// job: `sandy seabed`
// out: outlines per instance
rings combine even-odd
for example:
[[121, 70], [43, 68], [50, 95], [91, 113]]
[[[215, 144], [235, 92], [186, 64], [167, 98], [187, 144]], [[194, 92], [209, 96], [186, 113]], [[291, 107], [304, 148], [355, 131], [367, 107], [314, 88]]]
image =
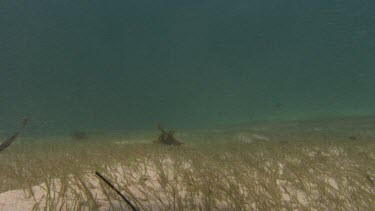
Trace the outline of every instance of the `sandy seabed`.
[[286, 131], [285, 126], [294, 128], [299, 124], [293, 123], [270, 127], [264, 125], [250, 128], [244, 127], [227, 130], [201, 131], [193, 134], [182, 132], [177, 137], [186, 144], [178, 147], [152, 144], [153, 133], [136, 136], [130, 135], [92, 138], [78, 141], [67, 138], [51, 138], [44, 140], [31, 140], [23, 139], [0, 155], [0, 175], [1, 179], [0, 194], [0, 210], [130, 210], [121, 198], [95, 175], [96, 170], [108, 178], [139, 210], [324, 210], [375, 210], [375, 146], [373, 130], [366, 119], [366, 127], [359, 127], [349, 131], [347, 124], [329, 122], [329, 127], [316, 122], [305, 124], [297, 133], [292, 130]]

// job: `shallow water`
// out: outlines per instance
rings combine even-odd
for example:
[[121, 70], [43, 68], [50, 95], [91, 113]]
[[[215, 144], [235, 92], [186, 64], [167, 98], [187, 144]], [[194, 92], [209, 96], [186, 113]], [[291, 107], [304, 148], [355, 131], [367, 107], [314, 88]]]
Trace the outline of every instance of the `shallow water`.
[[124, 131], [153, 128], [159, 122], [171, 128], [199, 129], [261, 121], [319, 118], [356, 115], [373, 115], [375, 103], [373, 96], [375, 92], [373, 67], [375, 54], [374, 2], [369, 0], [354, 2], [349, 0], [339, 1], [235, 1], [147, 1], [81, 2], [71, 1], [45, 2], [7, 1], [0, 3], [0, 127], [2, 132], [11, 131], [25, 115], [31, 118], [29, 133], [59, 135], [68, 134], [76, 130], [99, 132]]
[[[0, 210], [29, 210], [33, 208], [56, 210], [61, 206], [72, 210], [123, 209], [125, 204], [93, 177], [98, 170], [107, 177], [142, 210], [221, 210], [308, 210], [373, 210], [375, 202], [375, 141], [375, 74], [373, 70], [375, 66], [375, 2], [371, 0], [288, 1], [262, 0], [232, 2], [223, 0], [191, 1], [180, 0], [152, 1], [137, 0], [102, 2], [2, 0], [0, 4], [0, 143], [17, 131], [22, 118], [30, 117], [29, 123], [14, 143], [0, 153]], [[159, 123], [168, 130], [176, 130], [175, 138], [185, 144], [178, 147], [153, 144], [160, 134], [155, 126]]]

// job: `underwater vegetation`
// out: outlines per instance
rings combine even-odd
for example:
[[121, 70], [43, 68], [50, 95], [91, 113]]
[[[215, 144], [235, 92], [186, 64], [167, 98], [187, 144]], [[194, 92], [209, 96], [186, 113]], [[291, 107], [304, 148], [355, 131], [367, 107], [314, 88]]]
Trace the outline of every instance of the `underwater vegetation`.
[[[182, 144], [182, 142], [181, 142], [174, 137], [175, 131], [172, 130], [168, 131], [162, 128], [160, 124], [158, 124], [157, 127], [161, 132], [156, 142], [155, 143], [163, 144], [168, 145], [174, 145], [178, 146]], [[102, 180], [118, 194], [129, 206], [134, 211], [138, 210], [136, 208], [117, 188], [102, 175], [98, 172], [96, 170], [95, 174]], [[86, 134], [82, 135], [81, 133], [77, 132], [72, 134], [74, 138], [79, 140], [83, 136], [85, 140], [87, 138]]]
[[158, 143], [168, 145], [174, 145], [178, 146], [184, 144], [178, 140], [173, 136], [175, 136], [175, 132], [174, 130], [166, 131], [166, 130], [162, 128], [160, 124], [158, 124], [157, 127], [161, 132], [161, 133], [158, 138], [154, 143]]
[[[67, 141], [26, 143], [15, 145], [0, 155], [0, 194], [15, 194], [22, 199], [19, 204], [25, 203], [25, 210], [126, 210], [131, 208], [118, 193], [95, 177], [95, 172], [99, 172], [139, 210], [291, 210], [375, 210], [375, 143], [370, 141], [349, 141], [338, 143], [312, 142], [306, 143], [293, 141], [287, 144], [268, 142], [256, 142], [248, 143], [238, 142], [211, 144], [197, 143], [176, 147], [153, 144], [137, 144], [119, 145], [108, 139], [90, 144], [77, 142], [67, 137]], [[0, 206], [6, 210], [11, 206], [0, 201]]]
[[[204, 132], [195, 134], [184, 132], [184, 136], [166, 130], [159, 126], [158, 144], [130, 142], [119, 144], [118, 139], [127, 137], [100, 136], [100, 140], [90, 134], [90, 141], [74, 141], [70, 136], [53, 140], [49, 138], [37, 141], [24, 141], [0, 153], [0, 210], [14, 209], [15, 205], [9, 202], [9, 198], [16, 200], [18, 210], [375, 210], [375, 146], [373, 128], [373, 120], [366, 120], [367, 129], [348, 131], [347, 135], [338, 130], [338, 136], [332, 136], [332, 130], [327, 126], [320, 131], [315, 130], [321, 123], [302, 123], [303, 127], [311, 125], [302, 136], [291, 133], [300, 128], [291, 123], [293, 130], [288, 132], [284, 123], [279, 128], [285, 135], [281, 136], [275, 125], [269, 129], [275, 133], [263, 134], [267, 125], [258, 125], [252, 129], [235, 128], [230, 130], [216, 130], [208, 134]], [[189, 142], [178, 147], [171, 143], [181, 143], [176, 137], [182, 137]], [[148, 140], [152, 140], [155, 134], [151, 134]], [[195, 142], [195, 137], [203, 139]], [[356, 136], [355, 140], [347, 137]]]

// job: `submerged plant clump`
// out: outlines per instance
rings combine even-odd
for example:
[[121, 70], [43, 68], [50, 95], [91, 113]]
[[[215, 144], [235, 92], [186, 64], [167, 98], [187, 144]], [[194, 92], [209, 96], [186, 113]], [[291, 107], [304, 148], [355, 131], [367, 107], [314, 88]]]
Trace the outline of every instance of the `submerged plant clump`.
[[156, 143], [168, 145], [175, 145], [177, 146], [182, 145], [182, 142], [181, 142], [175, 138], [175, 131], [171, 130], [170, 131], [166, 131], [166, 130], [162, 128], [160, 124], [158, 124], [157, 127], [161, 132], [161, 133], [158, 138], [154, 143]]
[[[293, 209], [303, 210], [307, 209], [324, 210], [375, 210], [375, 188], [373, 183], [375, 176], [375, 142], [348, 142], [332, 145], [328, 143], [293, 143], [285, 144], [266, 142], [244, 143], [235, 142], [216, 144], [197, 143], [183, 147], [175, 147], [167, 148], [152, 144], [140, 144], [118, 145], [107, 139], [102, 142], [82, 143], [76, 141], [51, 143], [50, 142], [16, 145], [1, 154], [0, 171], [1, 182], [0, 189], [1, 195], [16, 193], [24, 198], [18, 204], [26, 210], [34, 209], [61, 210], [122, 210], [130, 208], [119, 195], [95, 176], [95, 171], [101, 172], [138, 210], [270, 210]], [[11, 206], [0, 200], [0, 206], [5, 210]]]

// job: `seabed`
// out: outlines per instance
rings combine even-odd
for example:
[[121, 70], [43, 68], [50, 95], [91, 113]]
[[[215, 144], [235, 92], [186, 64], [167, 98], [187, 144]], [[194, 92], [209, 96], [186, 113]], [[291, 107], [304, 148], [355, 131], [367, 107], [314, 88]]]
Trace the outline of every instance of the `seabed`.
[[0, 210], [132, 210], [122, 198], [106, 184], [96, 176], [95, 171], [105, 176], [138, 210], [334, 210], [375, 210], [375, 117], [350, 117], [345, 118], [245, 125], [209, 130], [177, 131], [176, 136], [183, 144], [179, 146], [168, 146], [152, 143], [158, 136], [158, 130], [147, 132], [128, 134], [87, 135], [78, 137], [47, 137], [41, 138], [21, 136], [12, 146], [0, 153]]

